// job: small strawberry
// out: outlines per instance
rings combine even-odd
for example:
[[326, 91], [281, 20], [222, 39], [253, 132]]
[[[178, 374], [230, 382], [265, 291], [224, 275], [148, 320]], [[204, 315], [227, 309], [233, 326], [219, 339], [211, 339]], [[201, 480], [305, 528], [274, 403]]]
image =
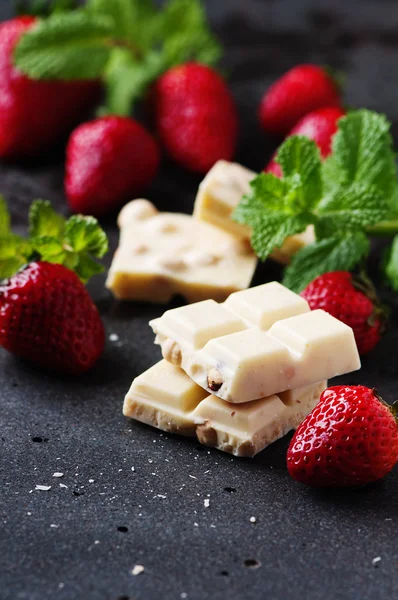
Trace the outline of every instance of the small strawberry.
[[46, 368], [63, 373], [76, 374], [86, 371], [96, 362], [104, 347], [104, 330], [99, 314], [86, 289], [75, 273], [62, 265], [39, 261], [31, 263], [6, 281], [0, 284], [0, 346], [12, 353]]
[[136, 121], [128, 117], [106, 116], [80, 125], [72, 134], [67, 145], [65, 188], [70, 208], [74, 211], [86, 214], [101, 215], [140, 193], [152, 180], [157, 172], [159, 161], [159, 152], [156, 143], [150, 134]]
[[312, 64], [302, 64], [293, 68], [286, 73], [271, 86], [263, 96], [259, 110], [259, 119], [264, 130], [273, 134], [286, 135], [298, 121], [308, 113], [323, 107], [339, 107], [341, 103], [340, 92], [334, 80], [323, 68]]
[[22, 158], [36, 156], [38, 152], [48, 149], [65, 136], [96, 101], [99, 95], [99, 83], [92, 81], [39, 81], [30, 79], [19, 71], [13, 64], [13, 51], [21, 36], [37, 23], [35, 18], [26, 16], [12, 19], [0, 25], [0, 158]]
[[383, 403], [374, 390], [361, 386], [336, 386], [325, 390], [322, 394], [318, 404], [297, 429], [291, 441], [287, 454], [287, 464], [290, 475], [298, 481], [313, 486], [359, 486], [376, 481], [384, 477], [398, 461], [398, 424], [395, 408]]
[[306, 299], [312, 310], [322, 309], [348, 325], [353, 329], [359, 353], [364, 354], [373, 349], [380, 340], [384, 323], [382, 311], [378, 305], [378, 301], [373, 288], [369, 282], [364, 283], [359, 280], [354, 279], [351, 273], [344, 271], [336, 271], [321, 275], [314, 280], [299, 294]]
[[182, 166], [189, 170], [205, 173], [220, 159], [231, 160], [235, 150], [238, 125], [236, 108], [231, 94], [221, 76], [208, 66], [194, 63], [189, 63], [172, 68], [159, 78], [152, 91], [152, 102], [158, 134], [169, 155]]
[[[332, 139], [337, 130], [337, 123], [340, 118], [345, 115], [345, 111], [337, 107], [328, 107], [319, 109], [308, 114], [301, 118], [286, 137], [294, 135], [299, 135], [307, 137], [315, 142], [319, 148], [322, 159], [327, 158], [331, 152]], [[273, 173], [276, 177], [281, 177], [282, 173], [280, 166], [275, 160], [276, 153], [264, 170]]]

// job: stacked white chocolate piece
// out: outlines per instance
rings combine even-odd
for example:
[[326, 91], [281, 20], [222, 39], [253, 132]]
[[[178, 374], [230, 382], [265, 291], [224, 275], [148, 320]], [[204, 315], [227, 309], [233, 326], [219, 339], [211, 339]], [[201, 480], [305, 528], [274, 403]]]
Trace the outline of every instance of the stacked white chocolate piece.
[[[233, 292], [247, 288], [250, 284], [257, 264], [257, 259], [250, 247], [250, 229], [231, 220], [231, 215], [243, 196], [250, 191], [249, 182], [255, 177], [255, 173], [237, 164], [219, 161], [209, 172], [200, 185], [195, 204], [193, 216], [174, 213], [161, 213], [147, 200], [135, 200], [126, 205], [119, 215], [120, 241], [109, 272], [107, 286], [117, 298], [128, 300], [143, 300], [164, 304], [177, 294], [184, 296], [189, 303], [211, 298], [221, 302]], [[304, 233], [287, 239], [281, 249], [274, 250], [273, 257], [285, 264], [296, 251], [313, 240], [313, 230], [309, 229]]]
[[234, 293], [222, 304], [209, 300], [167, 311], [159, 318], [150, 323], [162, 350], [163, 360], [135, 379], [125, 399], [124, 408], [125, 415], [163, 430], [197, 437], [202, 443], [239, 456], [253, 456], [271, 443], [299, 425], [316, 404], [327, 383], [326, 379], [361, 368], [352, 329], [322, 310], [311, 312], [306, 301], [275, 281], [251, 289]]

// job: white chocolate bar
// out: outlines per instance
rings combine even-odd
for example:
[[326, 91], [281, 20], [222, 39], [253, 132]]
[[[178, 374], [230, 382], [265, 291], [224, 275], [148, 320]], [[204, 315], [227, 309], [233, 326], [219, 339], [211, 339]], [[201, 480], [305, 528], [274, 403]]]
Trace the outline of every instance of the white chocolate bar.
[[189, 303], [211, 298], [222, 301], [231, 293], [248, 287], [256, 267], [257, 260], [247, 241], [238, 238], [210, 224], [198, 221], [187, 215], [174, 213], [159, 213], [148, 200], [135, 200], [126, 205], [119, 215], [120, 241], [110, 268], [106, 285], [118, 299], [143, 300], [164, 304], [177, 294], [184, 296]]
[[[250, 239], [251, 232], [250, 227], [234, 222], [231, 217], [232, 213], [239, 203], [243, 195], [249, 194], [250, 188], [250, 181], [258, 174], [238, 164], [220, 160], [212, 168], [200, 184], [194, 207], [194, 218], [211, 223], [227, 231], [245, 239]], [[290, 260], [291, 256], [295, 254], [300, 248], [313, 242], [315, 238], [313, 227], [309, 226], [303, 233], [292, 236], [286, 239], [282, 247], [274, 250], [270, 257], [286, 265]]]
[[360, 361], [352, 329], [322, 310], [310, 312], [308, 304], [300, 297], [275, 281], [249, 290], [235, 293], [222, 305], [209, 301], [167, 311], [163, 316], [150, 322], [156, 336], [155, 343], [161, 344], [163, 357], [174, 365], [179, 366], [199, 385], [209, 392], [231, 403], [242, 403], [307, 385], [359, 369]]
[[320, 395], [328, 384], [324, 381], [294, 391], [294, 402], [285, 402], [285, 394], [275, 395], [252, 402], [236, 405], [229, 404], [212, 395], [208, 396], [206, 392], [198, 386], [180, 369], [163, 360], [135, 379], [125, 399], [123, 410], [124, 415], [165, 431], [190, 436], [196, 436], [200, 442], [238, 456], [253, 456], [270, 444], [298, 426], [317, 403]]

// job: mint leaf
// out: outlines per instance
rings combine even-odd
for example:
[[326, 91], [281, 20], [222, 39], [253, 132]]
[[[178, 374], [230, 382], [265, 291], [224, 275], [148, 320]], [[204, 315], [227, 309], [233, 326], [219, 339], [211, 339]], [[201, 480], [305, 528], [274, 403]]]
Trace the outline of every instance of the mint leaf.
[[388, 252], [384, 267], [384, 271], [390, 285], [394, 291], [398, 291], [398, 235], [396, 235], [393, 240], [392, 244]]
[[233, 214], [233, 219], [252, 228], [251, 244], [258, 257], [263, 261], [276, 248], [281, 246], [287, 237], [305, 230], [306, 226], [314, 221], [313, 215], [307, 211], [300, 212], [300, 207], [296, 207], [298, 212], [294, 212], [292, 208], [292, 201], [296, 196], [297, 190], [301, 190], [301, 180], [294, 175], [282, 180], [269, 173], [262, 173], [250, 183], [251, 189], [250, 193], [242, 199]]
[[3, 196], [0, 193], [0, 236], [4, 236], [10, 233], [10, 224], [11, 220], [7, 205]]
[[96, 14], [101, 14], [111, 18], [114, 24], [114, 37], [120, 40], [124, 40], [130, 42], [133, 54], [139, 54], [150, 48], [155, 40], [159, 29], [158, 16], [154, 4], [151, 0], [89, 0], [85, 8], [90, 12]]
[[98, 258], [102, 258], [108, 250], [108, 241], [105, 233], [95, 218], [89, 216], [75, 215], [68, 220], [65, 227], [65, 242], [73, 251], [77, 253], [85, 251], [93, 255]]
[[11, 277], [19, 268], [27, 262], [30, 255], [31, 249], [30, 244], [24, 239], [19, 236], [9, 233], [10, 234], [0, 236], [0, 279]]
[[211, 32], [209, 28], [203, 6], [199, 0], [170, 0], [160, 16], [159, 34], [162, 38], [164, 59], [166, 68], [192, 60], [205, 64], [213, 65], [218, 61], [221, 55], [221, 47]]
[[35, 79], [91, 79], [100, 77], [110, 56], [111, 50], [110, 39], [113, 33], [114, 24], [113, 20], [102, 15], [91, 14], [82, 10], [74, 12], [55, 14], [40, 22], [23, 35], [14, 52], [14, 58], [16, 66], [27, 75]]
[[33, 238], [30, 240], [32, 247], [33, 251], [40, 255], [40, 260], [47, 261], [47, 262], [63, 264], [65, 259], [66, 253], [63, 247], [61, 240], [54, 237], [46, 236], [41, 236], [43, 237]]
[[304, 209], [310, 209], [316, 206], [322, 195], [322, 188], [321, 161], [319, 150], [314, 141], [302, 136], [292, 136], [282, 144], [277, 153], [276, 160], [281, 166], [284, 178], [300, 176], [300, 186], [294, 201]]
[[136, 17], [134, 7], [135, 2], [132, 0], [90, 0], [87, 4], [87, 8], [89, 12], [104, 15], [113, 21], [113, 36], [122, 40], [134, 40], [135, 18]]
[[106, 92], [106, 107], [100, 108], [100, 114], [116, 114], [124, 116], [128, 116], [135, 101], [141, 96], [152, 81], [162, 72], [163, 66], [159, 53], [148, 53], [142, 61], [136, 61], [129, 50], [122, 48], [115, 48], [113, 51], [105, 72]]
[[32, 204], [29, 211], [29, 235], [34, 238], [42, 236], [57, 237], [63, 234], [65, 223], [64, 217], [56, 213], [49, 201], [41, 200], [35, 200]]
[[318, 276], [324, 273], [339, 270], [350, 270], [354, 268], [362, 258], [368, 254], [369, 250], [369, 240], [363, 232], [357, 232], [343, 237], [331, 237], [317, 241], [301, 249], [292, 259], [291, 263], [287, 268], [284, 275], [283, 284], [295, 292], [299, 292]]
[[252, 228], [251, 244], [256, 254], [261, 260], [265, 260], [274, 249], [281, 247], [287, 237], [299, 233], [303, 232], [312, 221], [309, 213], [295, 216], [287, 216], [286, 214], [274, 212], [269, 214], [264, 213], [258, 217], [258, 219], [253, 221]]
[[82, 281], [86, 282], [93, 276], [101, 273], [104, 269], [103, 265], [102, 265], [97, 262], [86, 253], [84, 253], [79, 256], [74, 269], [77, 274]]
[[257, 219], [257, 214], [266, 210], [279, 211], [283, 210], [287, 191], [287, 185], [285, 180], [280, 179], [269, 173], [261, 173], [250, 182], [250, 193], [244, 196], [234, 211], [232, 217], [236, 221], [250, 226], [253, 219]]
[[375, 187], [381, 194], [390, 200], [396, 192], [397, 184], [395, 163], [389, 122], [385, 116], [368, 110], [359, 110], [351, 112], [346, 116], [340, 119], [338, 125], [338, 130], [333, 139], [332, 147], [333, 151], [331, 155], [324, 163], [324, 178], [331, 187], [334, 181], [336, 185], [348, 185], [357, 182]]
[[77, 8], [78, 4], [76, 0], [54, 0], [51, 2], [48, 0], [21, 0], [16, 3], [16, 14], [21, 15], [30, 15], [40, 17], [46, 17], [55, 12], [64, 12], [73, 10]]
[[390, 213], [390, 207], [387, 199], [375, 188], [358, 182], [355, 182], [347, 187], [337, 188], [322, 200], [318, 207], [319, 219], [316, 225], [316, 231], [317, 237], [325, 237], [339, 235], [342, 231], [353, 230], [357, 230], [366, 226], [373, 225], [387, 218]]

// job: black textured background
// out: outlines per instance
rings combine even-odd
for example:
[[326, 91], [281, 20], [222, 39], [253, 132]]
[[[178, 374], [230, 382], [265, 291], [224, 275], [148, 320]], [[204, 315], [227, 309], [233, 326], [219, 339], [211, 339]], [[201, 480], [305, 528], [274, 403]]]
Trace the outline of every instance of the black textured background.
[[[90, 287], [110, 333], [119, 335], [119, 343], [108, 341], [105, 353], [91, 373], [77, 380], [60, 379], [40, 372], [0, 351], [1, 412], [0, 501], [0, 600], [167, 600], [185, 598], [192, 600], [296, 600], [365, 600], [398, 597], [398, 469], [379, 484], [354, 492], [319, 492], [300, 486], [288, 477], [284, 462], [288, 439], [278, 442], [252, 460], [242, 460], [202, 448], [194, 442], [163, 434], [122, 418], [121, 401], [133, 378], [160, 357], [147, 322], [164, 308], [139, 304], [121, 305], [112, 300], [101, 276]], [[266, 0], [207, 0], [211, 21], [226, 47], [225, 65], [241, 116], [241, 138], [237, 159], [251, 168], [261, 169], [275, 144], [264, 137], [257, 126], [255, 113], [262, 91], [284, 71], [298, 62], [313, 61], [342, 69], [347, 73], [346, 102], [353, 106], [365, 106], [388, 113], [398, 138], [398, 4], [393, 0]], [[35, 197], [46, 197], [66, 212], [62, 188], [62, 159], [32, 167], [0, 166], [0, 191], [9, 199], [16, 227], [25, 226], [28, 203]], [[389, 402], [396, 397], [398, 326], [393, 316], [392, 328], [374, 352], [364, 359], [362, 371], [341, 380], [375, 386]], [[161, 207], [190, 212], [200, 177], [185, 173], [164, 161], [161, 172], [148, 195]], [[279, 276], [278, 268], [269, 263], [257, 273], [256, 284]], [[104, 221], [114, 250], [118, 238], [113, 216]], [[11, 16], [11, 2], [0, 0], [0, 18]], [[136, 563], [145, 566], [145, 572], [134, 577], [130, 571]], [[36, 484], [52, 485], [50, 491], [33, 491]], [[65, 473], [62, 479], [52, 478], [56, 470]], [[210, 507], [204, 508], [204, 498], [210, 499]]]

